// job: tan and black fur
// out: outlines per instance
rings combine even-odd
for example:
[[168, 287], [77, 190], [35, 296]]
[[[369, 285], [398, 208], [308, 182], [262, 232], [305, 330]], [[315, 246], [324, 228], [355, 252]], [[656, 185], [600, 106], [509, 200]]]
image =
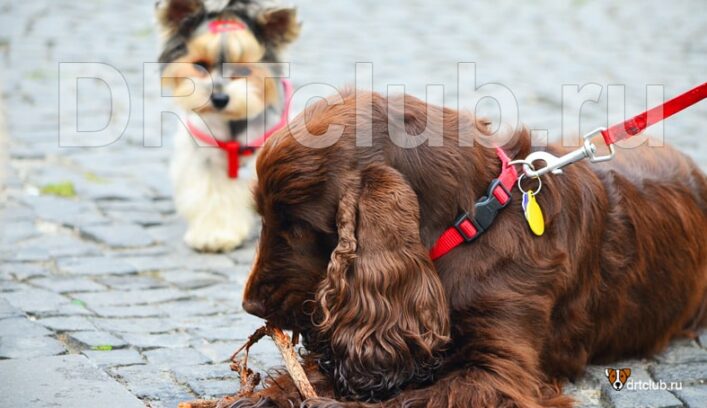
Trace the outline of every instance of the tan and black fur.
[[[191, 123], [204, 132], [222, 141], [234, 140], [243, 144], [256, 139], [279, 120], [283, 110], [284, 98], [278, 68], [264, 64], [279, 62], [283, 48], [297, 37], [300, 29], [295, 9], [283, 7], [272, 1], [238, 0], [221, 1], [207, 0], [163, 0], [157, 3], [156, 12], [162, 36], [162, 51], [160, 57], [163, 85], [172, 89], [173, 100], [183, 109], [182, 121]], [[184, 239], [190, 247], [204, 251], [228, 251], [238, 246], [251, 235], [254, 222], [249, 185], [253, 178], [247, 176], [253, 158], [243, 158], [241, 176], [237, 181], [226, 176], [226, 154], [221, 150], [197, 144], [185, 127], [179, 127], [171, 169], [176, 209], [189, 223]], [[208, 25], [215, 20], [236, 22], [242, 29], [214, 32]]]

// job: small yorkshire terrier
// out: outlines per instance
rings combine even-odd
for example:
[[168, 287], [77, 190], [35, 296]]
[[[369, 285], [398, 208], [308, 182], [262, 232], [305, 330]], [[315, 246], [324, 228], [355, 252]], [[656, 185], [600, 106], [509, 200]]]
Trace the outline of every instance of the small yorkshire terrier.
[[239, 246], [249, 237], [255, 221], [251, 203], [250, 182], [245, 173], [252, 173], [253, 140], [262, 140], [285, 123], [291, 86], [266, 64], [279, 62], [283, 48], [297, 38], [300, 28], [294, 8], [281, 7], [271, 0], [159, 0], [156, 5], [156, 13], [162, 36], [162, 51], [160, 57], [163, 84], [172, 89], [176, 101], [184, 111], [183, 121], [187, 126], [180, 126], [170, 170], [177, 212], [187, 220], [188, 228], [184, 238], [186, 243], [196, 250], [214, 252], [229, 251]]

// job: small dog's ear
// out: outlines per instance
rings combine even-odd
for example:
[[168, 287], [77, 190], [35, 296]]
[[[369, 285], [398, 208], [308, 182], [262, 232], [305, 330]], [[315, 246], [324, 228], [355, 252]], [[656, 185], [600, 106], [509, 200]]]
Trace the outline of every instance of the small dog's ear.
[[203, 0], [159, 0], [156, 4], [156, 12], [158, 21], [164, 29], [176, 31], [188, 18], [204, 12], [205, 8]]
[[299, 36], [300, 28], [300, 24], [297, 20], [297, 10], [294, 8], [268, 8], [260, 12], [256, 18], [256, 23], [259, 29], [261, 37], [268, 45], [278, 49], [292, 42]]
[[632, 372], [630, 368], [623, 368], [621, 371], [625, 374], [627, 379], [631, 376], [631, 372]]
[[608, 378], [610, 378], [610, 374], [613, 370], [612, 368], [609, 368], [605, 369], [605, 376]]

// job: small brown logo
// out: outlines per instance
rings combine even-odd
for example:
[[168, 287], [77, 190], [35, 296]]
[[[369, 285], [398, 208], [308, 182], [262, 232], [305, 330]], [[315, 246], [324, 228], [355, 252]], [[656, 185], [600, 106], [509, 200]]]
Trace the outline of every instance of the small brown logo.
[[617, 391], [622, 390], [628, 379], [631, 375], [631, 369], [629, 368], [618, 369], [610, 368], [605, 369], [605, 374], [608, 379], [611, 386]]

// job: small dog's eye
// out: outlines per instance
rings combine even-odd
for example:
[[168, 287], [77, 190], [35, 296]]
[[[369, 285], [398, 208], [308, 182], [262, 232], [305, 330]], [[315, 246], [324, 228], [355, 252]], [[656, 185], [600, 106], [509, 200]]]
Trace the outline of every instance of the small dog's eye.
[[235, 66], [233, 72], [234, 76], [242, 77], [246, 77], [250, 75], [252, 71], [249, 67], [245, 66]]
[[208, 71], [210, 69], [210, 65], [208, 62], [204, 61], [197, 61], [193, 63], [203, 68]]

